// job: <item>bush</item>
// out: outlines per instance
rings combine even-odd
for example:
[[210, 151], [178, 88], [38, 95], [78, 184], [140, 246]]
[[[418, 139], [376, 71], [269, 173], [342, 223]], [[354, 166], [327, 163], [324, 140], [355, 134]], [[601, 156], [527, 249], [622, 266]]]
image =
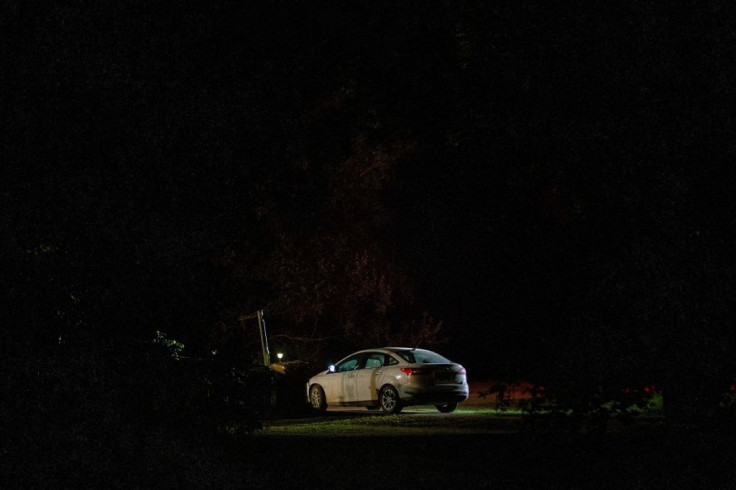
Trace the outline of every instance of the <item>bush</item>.
[[71, 345], [62, 344], [45, 349], [15, 348], [14, 355], [3, 359], [3, 375], [0, 387], [3, 403], [0, 407], [1, 470], [6, 484], [13, 486], [149, 486], [160, 483], [167, 485], [232, 484], [233, 473], [222, 464], [221, 434], [234, 426], [240, 434], [257, 428], [256, 412], [247, 404], [233, 404], [227, 390], [232, 388], [224, 375], [205, 361], [177, 360], [166, 346], [149, 342], [111, 345], [90, 343]]
[[491, 385], [485, 395], [494, 395], [496, 408], [503, 411], [512, 408], [512, 397], [508, 395], [514, 391], [524, 391], [524, 396], [515, 402], [515, 407], [525, 413], [527, 427], [537, 430], [548, 430], [570, 432], [606, 432], [610, 422], [629, 424], [639, 415], [663, 415], [662, 395], [653, 389], [635, 390], [617, 387], [609, 388], [590, 383], [563, 382], [559, 383], [534, 384], [522, 389], [521, 385], [501, 383]]

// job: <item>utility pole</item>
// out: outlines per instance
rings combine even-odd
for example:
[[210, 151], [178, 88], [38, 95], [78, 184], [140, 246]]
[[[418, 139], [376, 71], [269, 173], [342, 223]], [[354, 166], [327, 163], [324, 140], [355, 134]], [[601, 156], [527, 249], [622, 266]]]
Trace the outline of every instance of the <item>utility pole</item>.
[[270, 367], [270, 353], [268, 345], [268, 341], [264, 316], [264, 310], [262, 309], [253, 314], [240, 316], [239, 319], [243, 328], [245, 329], [246, 325], [245, 321], [250, 319], [257, 318], [262, 350], [262, 355], [263, 365], [266, 367]]
[[268, 345], [268, 341], [267, 337], [265, 320], [263, 316], [263, 309], [257, 311], [257, 316], [262, 347], [263, 362], [266, 367], [270, 367], [270, 353]]

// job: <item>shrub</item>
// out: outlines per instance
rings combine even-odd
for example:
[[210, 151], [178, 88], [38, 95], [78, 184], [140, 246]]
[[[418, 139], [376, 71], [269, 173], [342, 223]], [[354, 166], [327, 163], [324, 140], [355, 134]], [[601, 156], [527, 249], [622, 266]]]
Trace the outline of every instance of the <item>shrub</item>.
[[[496, 408], [503, 411], [511, 408], [513, 402], [526, 416], [526, 426], [535, 430], [550, 430], [572, 432], [605, 432], [612, 421], [629, 424], [639, 415], [663, 415], [662, 395], [653, 389], [635, 390], [617, 387], [605, 387], [591, 383], [569, 382], [534, 384], [524, 388], [518, 384], [496, 383], [490, 386], [485, 395], [494, 395]], [[514, 391], [524, 391], [524, 396], [514, 402], [510, 394]]]
[[0, 394], [5, 402], [0, 405], [0, 449], [4, 481], [11, 486], [151, 486], [155, 484], [197, 486], [235, 484], [236, 471], [224, 470], [221, 434], [229, 427], [237, 427], [238, 434], [255, 430], [257, 422], [253, 409], [246, 404], [231, 403], [230, 386], [224, 376], [208, 362], [182, 359], [173, 356], [169, 345], [157, 343], [131, 343], [103, 344], [90, 342], [72, 345], [62, 344], [43, 349], [17, 348], [14, 356], [4, 358]]

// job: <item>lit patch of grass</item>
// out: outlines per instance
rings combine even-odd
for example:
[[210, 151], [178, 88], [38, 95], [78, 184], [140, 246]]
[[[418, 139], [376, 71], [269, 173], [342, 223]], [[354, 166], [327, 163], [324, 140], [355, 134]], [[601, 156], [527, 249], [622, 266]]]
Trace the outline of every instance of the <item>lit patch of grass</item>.
[[464, 413], [460, 411], [450, 415], [440, 414], [436, 412], [404, 414], [398, 415], [383, 415], [363, 416], [324, 421], [309, 421], [280, 425], [265, 426], [260, 435], [291, 435], [324, 437], [347, 436], [391, 436], [441, 434], [508, 433], [518, 431], [519, 417], [503, 417], [486, 410], [472, 409]]
[[[502, 409], [489, 405], [460, 405], [454, 413], [444, 415], [450, 417], [461, 415], [474, 415], [481, 416], [485, 415], [502, 416], [517, 416], [525, 414], [519, 407], [511, 407]], [[440, 415], [435, 407], [410, 407], [404, 410], [412, 413], [431, 414]]]
[[508, 416], [519, 416], [524, 414], [523, 410], [519, 408], [509, 408], [503, 409], [484, 407], [471, 407], [467, 408], [458, 408], [455, 413], [457, 414], [472, 415], [485, 415]]

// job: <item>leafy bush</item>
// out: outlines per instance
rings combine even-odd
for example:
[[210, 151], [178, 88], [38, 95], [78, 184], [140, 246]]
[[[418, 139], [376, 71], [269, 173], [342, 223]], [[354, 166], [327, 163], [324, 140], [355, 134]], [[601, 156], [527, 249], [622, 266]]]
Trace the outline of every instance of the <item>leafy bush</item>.
[[156, 336], [153, 341], [154, 343], [162, 346], [167, 349], [167, 350], [172, 357], [178, 360], [181, 354], [184, 349], [184, 344], [173, 339], [168, 339], [165, 333], [157, 330], [156, 332]]
[[3, 358], [0, 395], [5, 402], [0, 405], [0, 471], [9, 486], [151, 486], [156, 484], [194, 486], [208, 485], [223, 486], [238, 484], [231, 462], [223, 465], [222, 433], [235, 426], [238, 433], [254, 431], [258, 425], [253, 408], [246, 403], [231, 403], [233, 388], [226, 375], [207, 362], [173, 358], [169, 346], [156, 343], [99, 344], [90, 342], [73, 345], [61, 344], [44, 349], [16, 348], [13, 356]]
[[[535, 384], [525, 387], [518, 384], [498, 383], [491, 385], [485, 395], [493, 395], [496, 399], [495, 404], [497, 409], [508, 410], [514, 404], [525, 413], [527, 426], [536, 430], [556, 430], [570, 432], [605, 432], [612, 421], [627, 424], [632, 423], [636, 416], [644, 415], [663, 415], [662, 395], [653, 389], [633, 390], [619, 387], [611, 388], [589, 384], [567, 382], [554, 384]], [[518, 400], [514, 400], [510, 393], [522, 391], [524, 395]]]

